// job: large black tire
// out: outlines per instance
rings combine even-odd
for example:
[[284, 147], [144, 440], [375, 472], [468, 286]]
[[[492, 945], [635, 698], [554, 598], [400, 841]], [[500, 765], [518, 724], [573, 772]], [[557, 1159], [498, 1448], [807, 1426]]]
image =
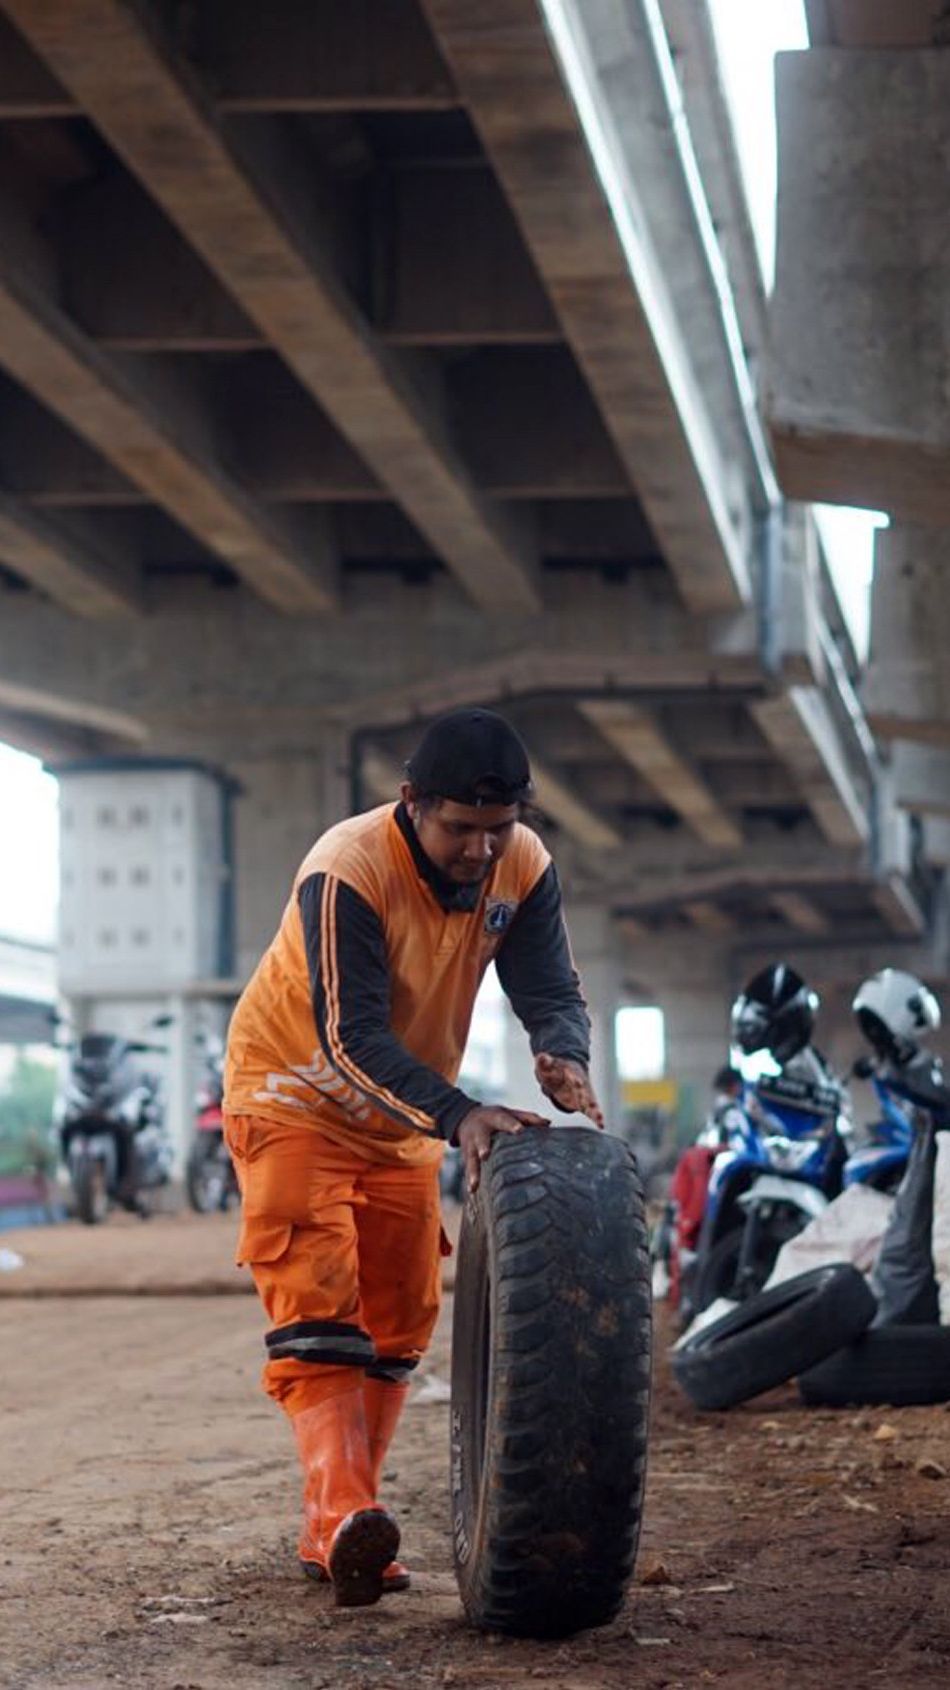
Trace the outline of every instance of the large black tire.
[[679, 1384], [698, 1409], [723, 1410], [786, 1382], [858, 1337], [869, 1325], [876, 1311], [876, 1302], [861, 1272], [847, 1264], [834, 1264], [801, 1274], [740, 1304], [736, 1309], [706, 1326], [674, 1350], [671, 1366]]
[[74, 1171], [74, 1185], [77, 1213], [81, 1221], [86, 1225], [100, 1224], [107, 1219], [109, 1201], [105, 1168], [101, 1160], [83, 1153], [77, 1160]]
[[887, 1405], [904, 1406], [950, 1402], [950, 1328], [933, 1325], [894, 1325], [870, 1329], [856, 1343], [842, 1349], [801, 1375], [798, 1382], [801, 1396], [811, 1406]]
[[695, 1262], [689, 1290], [688, 1302], [691, 1316], [701, 1312], [719, 1298], [735, 1296], [735, 1282], [744, 1227], [740, 1224], [729, 1229], [704, 1253]]
[[451, 1461], [454, 1559], [460, 1591], [469, 1620], [483, 1629], [538, 1638], [562, 1636], [611, 1621], [623, 1603], [639, 1540], [647, 1448], [652, 1308], [647, 1228], [641, 1183], [633, 1155], [620, 1140], [592, 1129], [566, 1127], [495, 1138], [478, 1193], [466, 1201], [456, 1276], [452, 1362]]

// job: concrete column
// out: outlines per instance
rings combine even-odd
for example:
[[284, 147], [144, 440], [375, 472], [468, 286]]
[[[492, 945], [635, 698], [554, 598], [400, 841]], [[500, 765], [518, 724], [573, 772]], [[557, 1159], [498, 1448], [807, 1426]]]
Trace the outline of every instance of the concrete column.
[[925, 816], [923, 824], [924, 854], [930, 863], [943, 867], [950, 867], [950, 818], [937, 816]]
[[666, 987], [659, 998], [665, 1019], [667, 1075], [680, 1087], [680, 1121], [685, 1126], [698, 1129], [708, 1110], [712, 1093], [712, 1081], [717, 1070], [730, 1059], [729, 1020], [733, 996], [724, 974], [720, 980], [693, 986], [682, 980]]
[[[920, 741], [938, 749], [950, 745], [950, 687], [945, 656], [950, 642], [950, 591], [947, 584], [950, 549], [945, 528], [932, 533], [918, 528], [897, 526], [878, 532], [875, 538], [870, 634], [870, 659], [861, 694], [871, 726], [883, 737]], [[930, 797], [946, 803], [946, 793], [939, 790]]]
[[900, 742], [894, 745], [892, 758], [893, 800], [900, 808], [921, 814], [950, 817], [950, 750]]
[[318, 835], [350, 813], [348, 739], [336, 729], [327, 732], [313, 756], [260, 757], [248, 762], [235, 757], [227, 766], [242, 787], [234, 811], [235, 863], [236, 974], [241, 981], [249, 976], [277, 928], [298, 865]]
[[945, 117], [950, 103], [950, 65], [945, 52], [812, 50], [779, 54], [776, 64], [778, 159], [776, 284], [770, 311], [771, 353], [769, 409], [780, 482], [789, 497], [888, 510], [896, 520], [941, 525], [950, 520], [946, 456], [947, 293], [950, 264], [946, 244], [931, 238], [946, 217]]
[[168, 1050], [166, 1074], [166, 1120], [174, 1148], [173, 1172], [178, 1179], [182, 1176], [195, 1129], [195, 1098], [198, 1070], [198, 1050], [196, 1042], [196, 1006], [194, 1001], [181, 993], [169, 999], [168, 1011], [173, 1019], [165, 1034]]

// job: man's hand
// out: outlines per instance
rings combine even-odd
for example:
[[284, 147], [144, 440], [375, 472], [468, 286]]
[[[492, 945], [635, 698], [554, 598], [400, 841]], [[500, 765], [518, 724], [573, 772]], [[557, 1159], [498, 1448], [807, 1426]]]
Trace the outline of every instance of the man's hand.
[[542, 1092], [565, 1112], [585, 1114], [599, 1129], [605, 1128], [604, 1115], [591, 1086], [588, 1075], [579, 1063], [540, 1052], [535, 1061], [535, 1074]]
[[477, 1191], [480, 1180], [481, 1163], [489, 1156], [492, 1135], [497, 1132], [517, 1134], [526, 1126], [548, 1128], [550, 1121], [531, 1112], [502, 1107], [479, 1106], [469, 1112], [458, 1129], [457, 1139], [462, 1155], [469, 1192]]

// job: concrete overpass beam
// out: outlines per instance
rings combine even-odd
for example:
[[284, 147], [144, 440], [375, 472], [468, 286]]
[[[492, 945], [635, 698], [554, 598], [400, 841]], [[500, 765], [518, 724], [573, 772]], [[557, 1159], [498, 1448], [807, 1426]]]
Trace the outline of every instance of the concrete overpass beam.
[[638, 708], [626, 699], [579, 699], [578, 708], [620, 754], [688, 824], [696, 834], [709, 845], [737, 849], [742, 843], [741, 831], [734, 819], [721, 805], [706, 784], [669, 743], [648, 711]]
[[[670, 278], [697, 274], [696, 308], [709, 309], [708, 276], [698, 274], [698, 251], [678, 164], [671, 165], [670, 138], [660, 85], [650, 81], [650, 50], [635, 9], [612, 4], [583, 9], [570, 3], [559, 8], [561, 45], [555, 49], [544, 9], [533, 0], [504, 0], [474, 16], [466, 0], [423, 0], [427, 15], [527, 242], [568, 342], [578, 360], [687, 603], [701, 614], [737, 608], [750, 598], [747, 512], [742, 470], [723, 451], [722, 436], [735, 412], [728, 395], [715, 427], [696, 366], [678, 328]], [[674, 227], [681, 239], [677, 264], [659, 261], [655, 236]], [[570, 85], [558, 53], [570, 40]], [[701, 345], [722, 347], [721, 322]]]
[[937, 235], [946, 218], [945, 130], [950, 94], [950, 61], [942, 51], [845, 51], [816, 49], [777, 57], [778, 183], [776, 283], [772, 306], [772, 357], [767, 404], [780, 481], [789, 497], [885, 509], [904, 522], [950, 523], [950, 460], [943, 372], [949, 356], [946, 300], [950, 282], [950, 255]]
[[[360, 0], [359, 5], [340, 6], [337, 0], [286, 0], [269, 16], [267, 31], [261, 31], [258, 0], [204, 0], [197, 13], [187, 14], [181, 50], [190, 51], [209, 77], [218, 108], [227, 112], [443, 111], [457, 106], [458, 96], [412, 0]], [[0, 22], [0, 118], [28, 120], [78, 116], [78, 103], [35, 56], [5, 19]]]
[[[561, 340], [561, 332], [535, 268], [526, 254], [511, 211], [490, 169], [479, 159], [456, 161], [451, 168], [407, 162], [380, 179], [367, 215], [374, 260], [368, 291], [370, 316], [380, 337], [391, 345], [547, 344]], [[134, 180], [115, 175], [90, 184], [72, 196], [64, 212], [63, 287], [70, 309], [100, 344], [125, 351], [248, 351], [265, 347], [265, 336]], [[348, 270], [362, 273], [355, 223], [347, 232]], [[121, 239], [127, 257], [120, 270], [109, 260], [115, 239]], [[320, 64], [328, 63], [326, 44], [320, 47]], [[431, 260], [437, 230], [438, 265]]]
[[794, 891], [777, 891], [769, 894], [769, 901], [777, 914], [793, 929], [804, 934], [821, 935], [829, 931], [829, 921], [810, 898]]
[[63, 525], [11, 498], [0, 496], [0, 559], [56, 603], [78, 615], [99, 618], [123, 618], [140, 614], [145, 609], [141, 571], [132, 558], [112, 559], [99, 547], [70, 533]]
[[900, 809], [921, 815], [938, 817], [950, 815], [950, 751], [900, 742], [894, 745], [891, 768], [893, 801]]
[[348, 614], [330, 626], [324, 618], [284, 617], [262, 605], [252, 609], [242, 595], [175, 583], [151, 588], [154, 614], [130, 623], [119, 642], [104, 623], [79, 620], [26, 594], [9, 594], [0, 625], [0, 706], [42, 715], [59, 697], [76, 706], [75, 721], [125, 734], [150, 735], [150, 748], [227, 764], [235, 754], [308, 753], [322, 722], [338, 721], [350, 730], [382, 730], [466, 704], [546, 692], [591, 694], [611, 687], [634, 695], [659, 690], [735, 697], [737, 712], [761, 678], [754, 656], [712, 654], [701, 625], [682, 610], [665, 582], [633, 578], [622, 584], [585, 580], [582, 587], [553, 576], [542, 616], [488, 619], [475, 613], [448, 579], [427, 587], [425, 612], [399, 582], [379, 578], [352, 595]]
[[877, 533], [871, 607], [871, 654], [862, 694], [871, 727], [884, 738], [904, 739], [939, 746], [950, 746], [950, 667], [946, 658], [950, 647], [950, 545], [944, 535], [917, 528], [892, 528]]
[[950, 817], [931, 815], [924, 817], [923, 828], [923, 846], [924, 854], [928, 862], [944, 868], [950, 867]]
[[[0, 340], [3, 362], [12, 376], [240, 575], [255, 592], [287, 611], [327, 611], [335, 600], [328, 540], [315, 529], [305, 548], [284, 518], [261, 510], [231, 479], [216, 456], [213, 427], [196, 391], [158, 371], [137, 373], [98, 349], [59, 308], [28, 250], [34, 239], [7, 205], [4, 209], [7, 239], [0, 243]], [[60, 592], [65, 568], [64, 541], [58, 547]], [[82, 549], [78, 540], [73, 543], [74, 571]], [[52, 557], [46, 564], [48, 580], [53, 581]], [[136, 578], [130, 570], [129, 590], [135, 592]]]
[[529, 752], [535, 792], [535, 800], [539, 808], [581, 846], [593, 852], [621, 850], [625, 841], [617, 830], [578, 798], [565, 781], [529, 748]]
[[847, 851], [811, 837], [777, 845], [773, 840], [747, 841], [743, 852], [727, 859], [716, 848], [698, 847], [687, 838], [668, 838], [664, 843], [641, 841], [631, 843], [621, 862], [604, 865], [604, 878], [619, 912], [637, 917], [669, 907], [678, 907], [686, 900], [714, 900], [744, 892], [793, 889], [800, 892], [869, 878], [870, 871], [857, 850]]
[[202, 0], [190, 41], [196, 60], [206, 71], [220, 109], [233, 112], [284, 111], [446, 110], [458, 105], [458, 94], [412, 0], [366, 0], [340, 7], [338, 0], [286, 0], [270, 15], [263, 31], [258, 0]]
[[[83, 685], [81, 668], [73, 672], [64, 687], [58, 674], [48, 685], [28, 685], [11, 672], [13, 665], [0, 659], [0, 708], [10, 715], [26, 717], [36, 732], [49, 723], [49, 733], [54, 736], [62, 728], [68, 739], [73, 732], [93, 734], [108, 742], [118, 742], [118, 748], [127, 750], [144, 744], [148, 737], [148, 728], [142, 720], [110, 700], [103, 701]], [[38, 680], [44, 675], [43, 664], [24, 665], [24, 673], [32, 672]], [[75, 627], [74, 623], [66, 621], [66, 627]]]
[[751, 710], [766, 739], [790, 769], [825, 838], [832, 843], [849, 846], [864, 844], [869, 834], [867, 794], [859, 788], [843, 754], [840, 738], [826, 702], [817, 687], [790, 687], [787, 692], [754, 704]]
[[885, 874], [873, 890], [873, 899], [884, 921], [895, 935], [907, 938], [919, 938], [926, 931], [926, 921], [924, 913], [914, 893], [902, 875], [891, 872]]
[[436, 374], [412, 369], [378, 341], [339, 274], [324, 220], [318, 216], [313, 175], [297, 150], [290, 154], [273, 125], [238, 136], [218, 123], [188, 65], [174, 59], [174, 46], [158, 34], [155, 17], [112, 0], [64, 0], [37, 8], [28, 0], [12, 0], [8, 11], [33, 47], [80, 101], [90, 117], [246, 313], [393, 495], [478, 604], [496, 611], [535, 610], [539, 603], [531, 545], [516, 516], [481, 499], [447, 437], [436, 403], [422, 396]]

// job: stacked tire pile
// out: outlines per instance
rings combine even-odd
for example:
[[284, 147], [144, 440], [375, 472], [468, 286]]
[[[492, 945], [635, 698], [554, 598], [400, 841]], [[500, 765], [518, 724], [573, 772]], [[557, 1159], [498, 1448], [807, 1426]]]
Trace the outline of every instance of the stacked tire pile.
[[673, 1353], [674, 1377], [699, 1409], [721, 1411], [795, 1378], [804, 1403], [815, 1406], [886, 1405], [907, 1406], [950, 1401], [950, 1326], [940, 1324], [940, 1303], [931, 1247], [934, 1213], [935, 1135], [921, 1132], [916, 1142], [870, 1280], [848, 1263], [831, 1264], [791, 1278], [749, 1299], [681, 1340]]

